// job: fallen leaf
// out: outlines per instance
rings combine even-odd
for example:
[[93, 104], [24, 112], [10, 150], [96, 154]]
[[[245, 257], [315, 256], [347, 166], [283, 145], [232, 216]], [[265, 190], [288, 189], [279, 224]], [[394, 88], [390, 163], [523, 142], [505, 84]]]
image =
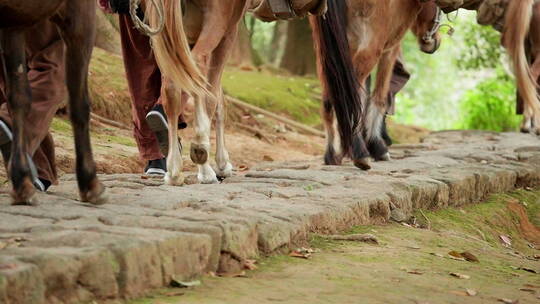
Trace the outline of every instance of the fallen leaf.
[[185, 292], [181, 292], [177, 291], [178, 292], [169, 292], [165, 293], [165, 296], [170, 297], [174, 297], [181, 296], [185, 295]]
[[255, 260], [250, 260], [248, 259], [244, 261], [244, 269], [251, 270], [256, 270], [258, 268], [256, 264], [258, 262]]
[[466, 261], [479, 263], [480, 262], [478, 258], [476, 256], [469, 252], [462, 252], [461, 255]]
[[425, 273], [418, 270], [411, 270], [406, 272], [410, 274], [421, 275]]
[[537, 292], [533, 289], [527, 288], [521, 288], [518, 290], [531, 293], [535, 294]]
[[512, 241], [510, 237], [509, 236], [501, 235], [500, 234], [500, 239], [505, 247], [511, 247], [512, 245]]
[[201, 285], [201, 282], [197, 280], [193, 281], [187, 282], [180, 280], [174, 276], [171, 279], [170, 286], [176, 288], [185, 288], [197, 286]]
[[220, 277], [235, 278], [241, 277], [242, 278], [247, 278], [246, 272], [245, 271], [241, 271], [237, 273], [220, 273], [216, 274]]
[[450, 275], [460, 279], [470, 279], [470, 276], [468, 275], [452, 272], [451, 274], [450, 272]]
[[239, 165], [238, 167], [238, 171], [243, 172], [248, 171], [249, 169], [249, 167], [245, 165]]
[[499, 300], [498, 298], [498, 301], [506, 304], [518, 304], [519, 302], [519, 300], [513, 300], [504, 298], [500, 298]]
[[14, 269], [18, 266], [15, 264], [3, 264], [1, 265], [0, 266], [0, 270], [7, 270]]
[[365, 242], [375, 244], [379, 244], [377, 237], [371, 234], [353, 234], [349, 235], [330, 235], [324, 236], [324, 235], [321, 237], [327, 238], [332, 240], [347, 241], [352, 241]]
[[458, 252], [456, 251], [450, 251], [448, 254], [451, 259], [463, 261], [467, 260]]
[[467, 295], [472, 297], [477, 295], [478, 294], [476, 290], [470, 289], [466, 289], [466, 291]]
[[273, 158], [267, 155], [264, 155], [263, 157], [263, 161], [273, 162], [274, 160]]
[[519, 267], [518, 270], [521, 270], [536, 274], [540, 273], [536, 270], [531, 268], [523, 267]]
[[298, 248], [292, 251], [289, 255], [289, 256], [299, 258], [308, 259], [312, 256], [311, 255], [316, 251], [310, 248], [306, 248], [302, 247], [303, 248]]

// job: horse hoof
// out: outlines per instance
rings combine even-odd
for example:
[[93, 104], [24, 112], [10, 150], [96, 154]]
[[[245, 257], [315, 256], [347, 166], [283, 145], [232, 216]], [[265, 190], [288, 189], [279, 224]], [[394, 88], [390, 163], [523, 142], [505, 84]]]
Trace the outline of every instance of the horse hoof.
[[354, 160], [354, 165], [358, 168], [362, 170], [366, 171], [371, 169], [371, 167], [370, 163], [369, 158], [365, 157], [367, 158], [362, 158], [358, 160]]
[[165, 183], [166, 185], [175, 186], [182, 186], [184, 183], [185, 179], [183, 174], [181, 174], [176, 176], [172, 176], [174, 175], [167, 173], [165, 176]]
[[39, 201], [34, 195], [30, 197], [25, 199], [13, 199], [12, 204], [14, 206], [35, 206], [39, 205]]
[[197, 175], [198, 181], [202, 184], [218, 184], [219, 182], [219, 181], [216, 174], [215, 173], [211, 175], [210, 174], [206, 175], [199, 174]]
[[98, 206], [98, 205], [102, 205], [108, 202], [108, 198], [105, 192], [105, 188], [102, 184], [98, 182], [96, 186], [91, 190], [87, 192], [82, 192], [80, 193], [81, 201], [87, 203]]
[[34, 206], [38, 204], [38, 200], [35, 197], [36, 190], [33, 184], [28, 177], [23, 180], [18, 189], [14, 189], [11, 195], [12, 199], [12, 205], [25, 206]]
[[208, 149], [204, 146], [205, 145], [192, 143], [190, 153], [191, 160], [196, 164], [205, 164], [208, 160]]
[[223, 170], [218, 168], [218, 169], [216, 173], [218, 179], [221, 180], [226, 179], [224, 178], [232, 177], [233, 175], [233, 168], [232, 164], [228, 162]]
[[386, 153], [381, 156], [376, 158], [376, 161], [391, 161], [391, 157], [389, 152]]

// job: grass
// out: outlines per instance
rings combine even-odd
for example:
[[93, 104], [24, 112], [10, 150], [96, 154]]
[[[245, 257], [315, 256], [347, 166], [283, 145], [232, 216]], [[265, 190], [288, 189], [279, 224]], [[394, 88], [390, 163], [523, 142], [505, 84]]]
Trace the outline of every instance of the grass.
[[223, 87], [227, 94], [257, 106], [276, 113], [281, 113], [286, 115], [295, 120], [311, 126], [317, 126], [321, 124], [320, 111], [320, 99], [321, 91], [318, 79], [311, 77], [303, 77], [279, 75], [264, 71], [260, 72], [256, 71], [246, 71], [234, 68], [230, 68], [225, 71], [223, 78]]

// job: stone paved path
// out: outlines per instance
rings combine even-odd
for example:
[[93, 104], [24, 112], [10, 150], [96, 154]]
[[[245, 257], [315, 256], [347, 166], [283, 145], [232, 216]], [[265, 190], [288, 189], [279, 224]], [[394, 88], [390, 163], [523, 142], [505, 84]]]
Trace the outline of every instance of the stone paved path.
[[322, 166], [319, 162], [262, 164], [243, 175], [234, 177], [219, 185], [193, 185], [177, 188], [165, 186], [159, 181], [128, 175], [102, 177], [109, 188], [110, 203], [99, 207], [87, 206], [76, 201], [75, 184], [72, 177], [67, 177], [48, 195], [40, 196], [41, 205], [34, 207], [10, 206], [6, 191], [0, 193], [0, 303], [75, 303], [98, 299], [131, 298], [143, 295], [148, 290], [168, 285], [172, 277], [188, 280], [207, 272], [234, 272], [241, 266], [244, 259], [255, 258], [283, 250], [305, 241], [309, 232], [332, 233], [357, 225], [387, 221], [393, 208], [399, 208], [409, 213], [418, 208], [438, 208], [482, 201], [491, 193], [504, 192], [519, 187], [540, 185], [540, 138], [514, 133], [503, 134], [480, 132], [442, 132], [433, 134], [421, 145], [396, 146], [393, 150], [394, 161], [375, 164], [371, 172], [362, 172], [351, 166], [335, 167]]

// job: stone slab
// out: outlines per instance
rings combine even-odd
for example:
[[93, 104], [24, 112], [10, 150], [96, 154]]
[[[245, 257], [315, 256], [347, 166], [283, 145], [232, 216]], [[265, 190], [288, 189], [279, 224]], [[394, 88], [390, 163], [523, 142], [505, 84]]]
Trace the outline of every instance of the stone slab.
[[420, 145], [398, 145], [393, 148], [394, 161], [374, 163], [372, 171], [362, 172], [348, 163], [343, 166], [324, 166], [319, 162], [262, 163], [250, 171], [229, 179], [218, 185], [192, 185], [181, 187], [164, 186], [160, 180], [142, 178], [136, 175], [110, 175], [101, 177], [107, 186], [111, 203], [98, 207], [85, 205], [77, 201], [76, 183], [73, 176], [65, 176], [60, 186], [52, 188], [49, 194], [40, 194], [40, 205], [35, 207], [10, 206], [6, 189], [0, 191], [0, 303], [73, 303], [107, 299], [139, 297], [150, 290], [168, 285], [173, 277], [189, 280], [208, 272], [233, 272], [241, 269], [244, 260], [272, 254], [305, 242], [311, 233], [334, 233], [358, 225], [388, 221], [393, 209], [398, 208], [408, 215], [418, 208], [434, 209], [482, 202], [491, 194], [509, 191], [519, 187], [540, 185], [540, 138], [525, 134], [466, 131], [434, 132]]

